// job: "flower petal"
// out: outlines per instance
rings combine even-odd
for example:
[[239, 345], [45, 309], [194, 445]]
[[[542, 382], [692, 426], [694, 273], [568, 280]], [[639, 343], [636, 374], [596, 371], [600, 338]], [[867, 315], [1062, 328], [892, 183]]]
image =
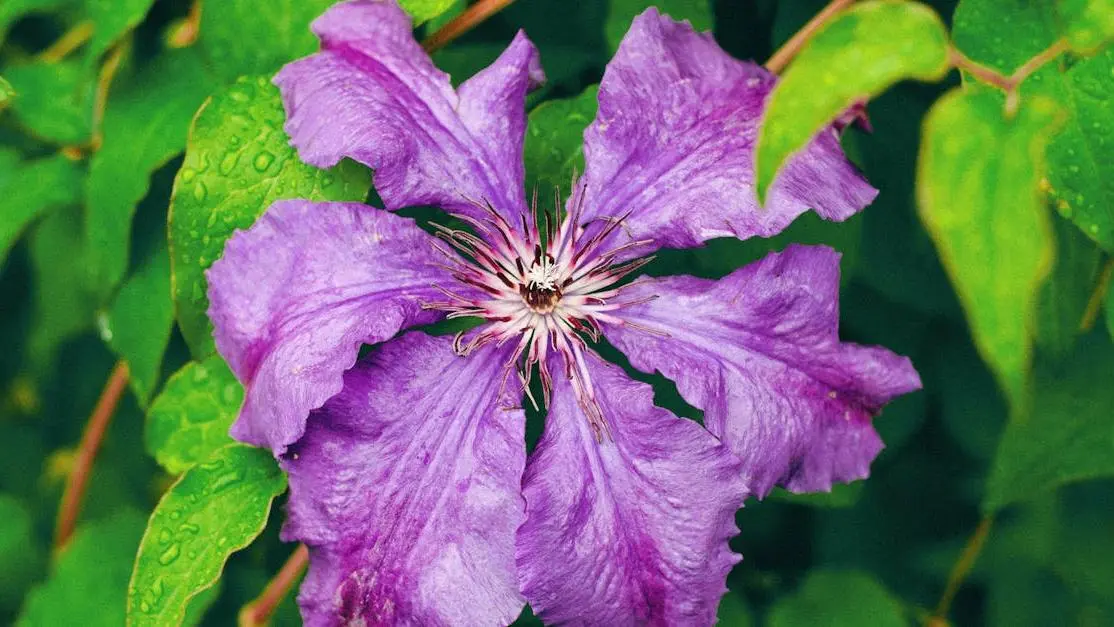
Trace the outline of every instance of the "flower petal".
[[645, 278], [630, 284], [618, 298], [631, 301], [653, 299], [618, 311], [616, 316], [634, 325], [606, 325], [604, 335], [629, 357], [633, 366], [647, 372], [658, 370], [675, 381], [684, 399], [704, 411], [704, 424], [744, 462], [750, 487], [762, 497], [777, 483], [795, 491], [829, 490], [832, 482], [864, 478], [882, 445], [871, 419], [893, 397], [921, 388], [920, 380], [910, 361], [884, 349], [840, 342], [838, 335], [839, 254], [824, 246], [792, 246], [715, 281], [691, 277]]
[[737, 531], [733, 517], [746, 495], [738, 460], [696, 423], [678, 418], [653, 404], [650, 386], [630, 380], [621, 370], [590, 355], [587, 363], [611, 437], [598, 442], [566, 379], [557, 378], [543, 437], [529, 460], [523, 482], [528, 517], [518, 533], [517, 559], [521, 589], [536, 614], [548, 624], [603, 625], [712, 625], [728, 571], [741, 558], [729, 550], [727, 542]]
[[484, 348], [465, 359], [452, 354], [451, 340], [412, 332], [382, 345], [345, 375], [344, 390], [311, 416], [305, 436], [282, 458], [291, 485], [284, 539], [306, 542], [312, 554], [311, 568], [298, 596], [306, 625], [506, 625], [517, 617], [525, 603], [517, 589], [514, 558], [515, 531], [524, 518], [520, 482], [525, 461], [523, 411], [510, 408], [500, 391], [509, 350]]
[[286, 129], [303, 160], [319, 167], [331, 166], [348, 156], [375, 169], [374, 184], [388, 210], [427, 204], [476, 217], [484, 213], [475, 203], [487, 200], [516, 226], [528, 212], [525, 205], [523, 155], [526, 92], [544, 80], [535, 46], [521, 33], [492, 65], [467, 81], [455, 93], [446, 74], [438, 70], [413, 37], [410, 19], [393, 0], [351, 0], [336, 5], [312, 24], [323, 45], [319, 53], [287, 65], [274, 79], [282, 92], [287, 114]]
[[432, 265], [434, 238], [423, 232], [412, 220], [356, 203], [316, 203], [300, 200], [277, 201], [249, 230], [236, 233], [227, 243], [222, 257], [207, 272], [216, 346], [245, 387], [247, 396], [231, 434], [242, 442], [271, 448], [277, 456], [302, 435], [307, 414], [341, 390], [343, 372], [354, 364], [361, 344], [385, 341], [404, 327], [433, 322], [441, 316], [421, 309], [421, 302], [444, 299], [432, 285], [453, 281], [446, 272]]
[[687, 22], [676, 22], [651, 8], [636, 18], [607, 69], [600, 86], [598, 116], [585, 132], [584, 221], [631, 215], [614, 237], [626, 233], [634, 240], [651, 239], [655, 247], [690, 247], [715, 237], [773, 236], [811, 207], [827, 220], [845, 220], [871, 202], [877, 193], [843, 156], [835, 131], [824, 131], [789, 164], [774, 184], [764, 207], [759, 207], [753, 185], [753, 150], [765, 102], [777, 78], [755, 64], [734, 60], [706, 33], [695, 33]]

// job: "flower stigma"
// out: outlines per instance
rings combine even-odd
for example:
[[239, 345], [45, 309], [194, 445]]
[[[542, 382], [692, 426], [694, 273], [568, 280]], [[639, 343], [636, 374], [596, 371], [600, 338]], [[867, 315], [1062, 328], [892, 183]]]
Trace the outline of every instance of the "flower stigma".
[[[437, 250], [448, 262], [441, 265], [460, 283], [456, 290], [434, 285], [448, 300], [422, 304], [423, 308], [445, 311], [449, 319], [470, 316], [485, 318], [487, 325], [457, 334], [453, 350], [464, 357], [483, 345], [517, 342], [505, 370], [515, 369], [526, 396], [535, 407], [539, 406], [530, 391], [531, 376], [536, 365], [547, 406], [553, 381], [548, 358], [554, 352], [563, 358], [563, 375], [570, 379], [579, 404], [599, 441], [609, 432], [594, 391], [585, 359], [594, 358], [586, 340], [599, 341], [602, 322], [659, 333], [615, 316], [615, 310], [652, 300], [653, 296], [629, 302], [618, 298], [623, 288], [615, 284], [653, 260], [653, 256], [621, 261], [623, 254], [652, 241], [640, 240], [609, 247], [608, 241], [628, 216], [605, 220], [603, 225], [591, 230], [580, 224], [585, 188], [574, 185], [574, 198], [568, 213], [559, 223], [549, 212], [539, 212], [536, 193], [531, 204], [532, 223], [524, 216], [519, 231], [487, 201], [471, 203], [483, 210], [483, 218], [457, 215], [475, 229], [475, 234], [434, 224], [439, 239], [447, 243], [453, 250], [437, 245]], [[559, 193], [555, 195], [555, 207], [561, 207]]]

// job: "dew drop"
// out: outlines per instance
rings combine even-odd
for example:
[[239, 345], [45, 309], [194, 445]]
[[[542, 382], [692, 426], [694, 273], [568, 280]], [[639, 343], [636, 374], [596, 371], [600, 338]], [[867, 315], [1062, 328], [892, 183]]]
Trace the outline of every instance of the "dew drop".
[[181, 513], [178, 511], [174, 511], [170, 513], [170, 518], [173, 520], [177, 520], [181, 518]]
[[267, 151], [261, 151], [253, 160], [253, 167], [260, 172], [264, 172], [273, 162], [275, 158], [273, 154]]
[[158, 540], [160, 544], [167, 544], [172, 540], [172, 535], [169, 530], [163, 529], [159, 534]]
[[238, 390], [237, 386], [233, 384], [225, 385], [222, 396], [224, 402], [228, 404], [232, 404], [236, 401], [238, 394]]
[[214, 461], [203, 462], [198, 464], [198, 468], [206, 472], [212, 472], [220, 469], [223, 465], [223, 461], [219, 460], [212, 460]]
[[185, 532], [192, 534], [196, 534], [200, 531], [200, 527], [198, 525], [190, 523], [185, 523], [180, 526], [180, 531]]
[[242, 479], [241, 472], [233, 471], [221, 475], [217, 477], [210, 483], [209, 488], [212, 492], [218, 492], [238, 482]]
[[196, 201], [200, 203], [205, 201], [207, 197], [207, 187], [202, 181], [198, 181], [194, 188], [194, 197]]
[[187, 183], [187, 184], [193, 181], [197, 174], [196, 171], [191, 168], [183, 168], [180, 173], [182, 182]]
[[221, 174], [226, 175], [230, 175], [234, 170], [239, 161], [240, 155], [240, 151], [229, 151], [222, 159], [218, 168]]
[[139, 606], [141, 611], [145, 613], [149, 613], [152, 611], [152, 607], [147, 601], [142, 601]]
[[235, 89], [230, 91], [229, 95], [231, 99], [237, 102], [246, 102], [250, 100], [250, 94], [246, 93], [246, 90], [239, 89]]
[[160, 564], [166, 566], [171, 564], [180, 556], [180, 546], [176, 543], [171, 545], [159, 556], [158, 561]]

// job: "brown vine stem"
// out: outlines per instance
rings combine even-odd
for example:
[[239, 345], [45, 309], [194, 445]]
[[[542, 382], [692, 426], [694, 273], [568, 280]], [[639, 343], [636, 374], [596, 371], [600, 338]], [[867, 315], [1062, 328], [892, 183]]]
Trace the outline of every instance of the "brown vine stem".
[[50, 46], [38, 55], [39, 60], [49, 63], [55, 63], [63, 59], [90, 39], [94, 30], [93, 21], [83, 21], [74, 26]]
[[56, 550], [63, 548], [72, 535], [81, 507], [85, 491], [96, 455], [113, 416], [117, 405], [127, 385], [129, 375], [128, 364], [121, 360], [114, 367], [87, 423], [64, 490], [57, 520], [54, 546]]
[[771, 72], [778, 74], [783, 70], [816, 32], [834, 16], [852, 4], [856, 0], [833, 0], [811, 19], [771, 56], [766, 62], [764, 67]]
[[260, 596], [242, 608], [238, 617], [238, 627], [260, 627], [266, 624], [279, 604], [297, 581], [308, 564], [309, 557], [308, 548], [304, 545], [299, 545], [272, 580], [267, 584]]
[[930, 626], [947, 625], [946, 617], [952, 602], [977, 559], [989, 535], [993, 522], [993, 516], [986, 516], [979, 524], [965, 546], [959, 558], [953, 567], [949, 576], [945, 590], [931, 618], [925, 623]]
[[479, 0], [423, 41], [422, 46], [427, 52], [431, 53], [442, 48], [449, 43], [478, 25], [497, 12], [510, 4], [515, 0]]

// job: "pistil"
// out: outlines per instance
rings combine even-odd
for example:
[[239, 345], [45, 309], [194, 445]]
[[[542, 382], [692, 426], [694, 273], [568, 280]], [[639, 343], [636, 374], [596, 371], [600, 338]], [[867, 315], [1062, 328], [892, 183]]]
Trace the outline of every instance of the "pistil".
[[[615, 263], [618, 256], [649, 241], [633, 241], [605, 251], [600, 251], [627, 216], [612, 219], [590, 236], [579, 222], [584, 200], [584, 188], [574, 186], [575, 195], [568, 214], [559, 223], [551, 213], [538, 211], [536, 193], [532, 203], [533, 223], [523, 219], [521, 231], [516, 229], [487, 202], [472, 203], [484, 210], [484, 218], [461, 217], [475, 229], [475, 234], [435, 225], [438, 237], [452, 248], [436, 247], [446, 262], [442, 264], [459, 283], [456, 289], [436, 286], [449, 300], [422, 304], [425, 308], [446, 311], [448, 319], [475, 315], [489, 321], [483, 328], [457, 334], [454, 350], [463, 357], [485, 344], [517, 341], [516, 348], [506, 368], [516, 370], [521, 386], [531, 402], [537, 405], [529, 390], [533, 367], [537, 366], [547, 404], [553, 382], [547, 355], [553, 350], [563, 358], [563, 375], [571, 379], [579, 403], [598, 439], [606, 437], [608, 429], [596, 399], [585, 360], [593, 357], [584, 338], [599, 341], [599, 323], [624, 324], [611, 314], [617, 309], [638, 303], [612, 300], [623, 290], [615, 284], [648, 263], [653, 257]], [[555, 196], [556, 212], [561, 207], [560, 198]]]

